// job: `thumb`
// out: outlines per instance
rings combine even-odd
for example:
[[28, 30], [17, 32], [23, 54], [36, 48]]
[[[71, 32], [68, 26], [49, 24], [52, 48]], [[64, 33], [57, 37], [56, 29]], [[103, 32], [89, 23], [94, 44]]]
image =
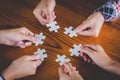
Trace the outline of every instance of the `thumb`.
[[42, 61], [38, 60], [34, 61], [32, 62], [34, 62], [36, 67], [37, 67], [42, 64]]
[[51, 10], [50, 12], [49, 8], [46, 12], [46, 16], [48, 21], [50, 21], [53, 17], [52, 18], [53, 15]]
[[85, 36], [93, 36], [94, 35], [92, 31], [90, 30], [86, 30], [84, 31], [79, 31], [78, 35], [79, 34]]
[[90, 48], [87, 46], [82, 46], [80, 51], [84, 53], [90, 57], [92, 60], [94, 57], [94, 55], [96, 52], [94, 49]]
[[89, 25], [85, 23], [85, 20], [83, 23], [76, 28], [75, 27], [75, 31], [79, 34], [80, 34], [80, 32], [87, 28]]
[[26, 40], [34, 42], [32, 41], [36, 41], [36, 38], [34, 36], [22, 34], [21, 37], [22, 40]]
[[58, 67], [59, 77], [62, 78], [66, 75], [67, 75], [64, 71], [62, 67], [60, 67], [59, 69]]
[[33, 61], [34, 60], [38, 60], [40, 56], [39, 54], [35, 55], [29, 55], [27, 59]]

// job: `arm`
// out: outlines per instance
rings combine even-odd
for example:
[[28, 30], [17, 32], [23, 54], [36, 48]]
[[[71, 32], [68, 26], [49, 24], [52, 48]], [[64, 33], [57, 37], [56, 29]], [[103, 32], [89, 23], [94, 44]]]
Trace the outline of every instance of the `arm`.
[[[120, 75], [120, 63], [111, 59], [100, 45], [92, 45], [86, 44], [88, 45], [84, 45], [82, 46], [80, 51], [82, 51], [80, 52], [85, 54], [83, 55], [86, 55], [90, 57], [95, 64], [104, 69], [115, 74]], [[87, 62], [87, 57], [86, 60]]]
[[63, 66], [58, 69], [60, 80], [84, 80], [77, 70], [76, 71], [76, 67], [74, 67], [70, 64], [72, 63], [67, 63], [63, 65], [65, 66], [63, 68]]
[[119, 75], [120, 77], [120, 63], [115, 61], [114, 60], [110, 66], [107, 67], [109, 68], [105, 69], [111, 72]]
[[5, 30], [1, 30], [0, 33], [0, 44], [3, 44], [11, 46], [17, 46], [23, 48], [24, 48], [31, 45], [32, 43], [33, 42], [37, 40], [34, 36], [34, 32], [33, 34], [31, 31], [24, 27], [20, 27], [22, 28], [11, 29]]
[[3, 71], [2, 75], [4, 76], [4, 79], [2, 79], [3, 80], [5, 79], [6, 80], [13, 80], [17, 79], [31, 75], [34, 75], [36, 72], [37, 67], [40, 65], [41, 65], [42, 62], [40, 60], [36, 60], [41, 56], [39, 55], [30, 55], [28, 56], [29, 55], [25, 56], [19, 58], [12, 62], [12, 63], [7, 69]]
[[101, 12], [101, 13], [105, 19], [105, 23], [106, 22], [112, 21], [118, 18], [120, 18], [120, 0], [111, 0], [107, 2], [102, 6], [95, 11], [97, 12]]
[[33, 13], [38, 20], [42, 25], [45, 25], [49, 23], [50, 22], [51, 22], [56, 18], [54, 10], [56, 4], [55, 0], [41, 0], [40, 2], [34, 10]]
[[105, 3], [107, 4], [105, 4], [101, 7], [96, 10], [95, 11], [95, 12], [86, 19], [83, 23], [78, 26], [75, 30], [79, 35], [88, 36], [98, 37], [99, 34], [101, 29], [104, 22], [112, 21], [120, 17], [120, 0], [111, 0], [107, 2]]

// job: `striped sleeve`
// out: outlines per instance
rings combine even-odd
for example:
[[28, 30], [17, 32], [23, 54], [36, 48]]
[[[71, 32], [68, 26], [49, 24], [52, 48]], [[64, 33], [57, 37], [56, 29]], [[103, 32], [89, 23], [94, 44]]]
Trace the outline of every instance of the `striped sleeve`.
[[105, 22], [113, 21], [114, 20], [118, 18], [120, 18], [120, 0], [111, 0], [107, 2], [106, 3], [96, 10], [94, 11], [97, 12], [97, 11], [101, 12], [101, 13], [103, 16], [105, 20]]

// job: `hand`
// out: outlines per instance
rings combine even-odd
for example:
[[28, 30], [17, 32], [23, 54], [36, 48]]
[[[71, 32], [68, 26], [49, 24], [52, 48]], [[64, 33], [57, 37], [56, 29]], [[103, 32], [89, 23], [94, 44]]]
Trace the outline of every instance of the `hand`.
[[92, 45], [86, 44], [88, 45], [83, 45], [80, 50], [82, 52], [79, 54], [83, 53], [89, 56], [94, 62], [96, 64], [100, 67], [106, 70], [114, 73], [120, 75], [119, 67], [120, 69], [120, 63], [116, 61], [113, 61], [106, 53], [103, 48], [99, 45]]
[[96, 12], [94, 13], [90, 16], [89, 16], [87, 20], [85, 21], [75, 29], [76, 32], [81, 35], [85, 36], [89, 36], [98, 37], [99, 34], [102, 26], [104, 22], [104, 18], [100, 12]]
[[6, 80], [12, 80], [24, 77], [35, 74], [36, 73], [36, 69], [41, 63], [41, 61], [40, 60], [36, 60], [38, 59], [40, 55], [32, 55], [28, 56], [24, 56], [14, 61], [13, 62], [4, 72], [3, 70], [3, 76], [4, 76]]
[[55, 6], [56, 5], [55, 0], [41, 0], [41, 1], [38, 5], [34, 10], [33, 13], [35, 16], [39, 21], [42, 25], [45, 25], [49, 23], [50, 22], [51, 22], [56, 18], [54, 10]]
[[59, 68], [59, 74], [60, 80], [83, 80], [83, 79], [79, 73], [79, 72], [75, 70], [77, 69], [70, 64], [71, 63], [66, 63], [64, 66], [64, 68], [60, 67], [62, 68]]
[[34, 36], [34, 35], [31, 31], [24, 27], [20, 28], [13, 29], [5, 30], [0, 31], [0, 43], [11, 46], [17, 46], [23, 48], [24, 48], [31, 45], [32, 43], [33, 42], [37, 40]]

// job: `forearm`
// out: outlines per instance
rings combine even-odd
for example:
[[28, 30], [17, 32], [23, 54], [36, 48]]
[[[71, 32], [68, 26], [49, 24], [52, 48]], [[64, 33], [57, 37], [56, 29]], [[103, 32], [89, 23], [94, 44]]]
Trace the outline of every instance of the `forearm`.
[[9, 70], [7, 71], [5, 70], [2, 74], [5, 80], [15, 80], [14, 77], [13, 73], [11, 72], [10, 74]]
[[55, 3], [55, 0], [40, 0], [42, 1], [49, 2], [50, 1], [54, 1]]
[[97, 12], [101, 12], [101, 13], [105, 19], [105, 23], [106, 22], [112, 21], [118, 18], [120, 18], [120, 0], [110, 0], [107, 2], [102, 6], [96, 10], [94, 11]]
[[0, 30], [0, 44], [4, 44], [3, 36], [4, 32], [3, 30]]
[[110, 65], [105, 69], [108, 70], [110, 72], [111, 72], [120, 76], [120, 63], [115, 61], [113, 61], [111, 65]]

